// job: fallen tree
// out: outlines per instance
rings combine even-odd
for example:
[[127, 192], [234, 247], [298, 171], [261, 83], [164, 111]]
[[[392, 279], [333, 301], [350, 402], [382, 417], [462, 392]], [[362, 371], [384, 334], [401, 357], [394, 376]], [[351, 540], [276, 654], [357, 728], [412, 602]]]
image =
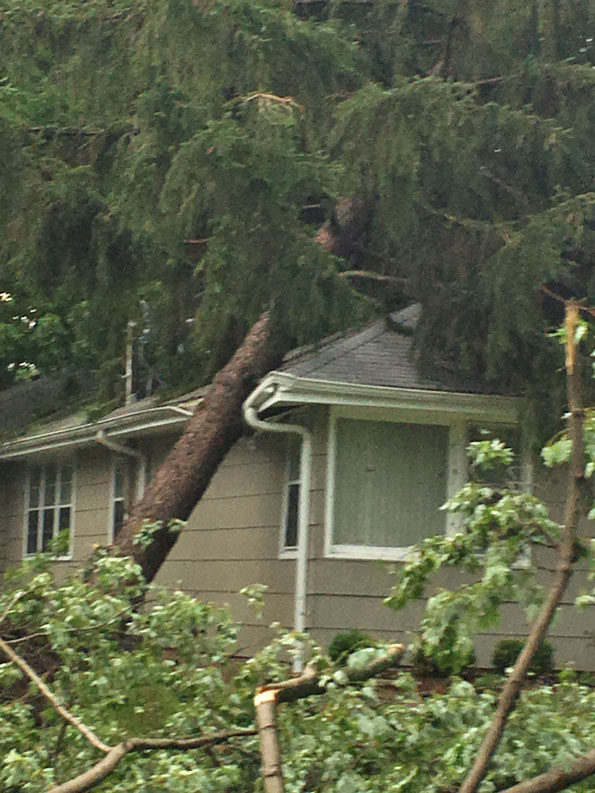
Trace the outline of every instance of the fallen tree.
[[[577, 534], [578, 496], [584, 474], [583, 418], [575, 360], [577, 304], [569, 305], [566, 329], [571, 451], [564, 527], [555, 525], [535, 496], [468, 483], [447, 505], [465, 517], [468, 532], [451, 537], [437, 536], [424, 541], [404, 567], [390, 606], [418, 599], [429, 576], [445, 563], [473, 572], [473, 583], [430, 597], [420, 632], [427, 657], [464, 658], [474, 633], [494, 620], [494, 608], [523, 594], [525, 603], [542, 606], [525, 646], [503, 687], [498, 705], [495, 694], [455, 678], [442, 694], [420, 697], [410, 676], [397, 672], [386, 684], [391, 694], [381, 699], [369, 681], [379, 673], [399, 666], [402, 646], [358, 648], [337, 667], [306, 636], [281, 633], [271, 646], [241, 664], [234, 658], [237, 630], [226, 610], [146, 584], [140, 567], [133, 560], [99, 552], [93, 579], [79, 575], [57, 584], [52, 578], [50, 558], [30, 560], [0, 594], [0, 651], [9, 662], [0, 666], [0, 786], [9, 793], [83, 793], [101, 783], [108, 793], [154, 786], [173, 793], [189, 784], [191, 789], [250, 791], [261, 774], [267, 793], [283, 793], [286, 787], [322, 791], [334, 786], [383, 793], [392, 786], [409, 784], [413, 793], [458, 788], [470, 764], [475, 786], [483, 781], [507, 793], [554, 793], [594, 775], [592, 716], [595, 691], [565, 673], [555, 687], [522, 686], [539, 641], [546, 634], [578, 555], [589, 552]], [[533, 589], [535, 569], [515, 571], [515, 561], [526, 546], [544, 542], [561, 556], [551, 590], [543, 597]], [[303, 676], [287, 680], [287, 655], [301, 650], [307, 643], [311, 660]], [[510, 452], [495, 442], [481, 441], [471, 448], [477, 459], [509, 460]], [[152, 607], [138, 611], [137, 604], [142, 593]], [[518, 753], [519, 744], [534, 746], [534, 751]], [[514, 758], [514, 769], [498, 758]], [[42, 667], [51, 654], [53, 669]], [[258, 768], [259, 743], [263, 769]]]
[[[132, 556], [139, 564], [147, 581], [152, 581], [179, 536], [178, 524], [171, 521], [186, 521], [203, 494], [222, 460], [243, 432], [242, 404], [259, 379], [281, 362], [283, 352], [282, 336], [273, 325], [270, 314], [265, 311], [253, 326], [231, 359], [214, 378], [212, 385], [186, 424], [182, 435], [157, 471], [142, 498], [136, 505], [117, 537], [118, 552], [125, 556]], [[314, 239], [322, 250], [336, 255], [343, 251], [361, 210], [356, 201], [343, 200], [338, 218], [325, 224]], [[141, 544], [135, 542], [135, 538], [146, 524], [153, 524], [156, 530], [151, 533], [150, 542]]]

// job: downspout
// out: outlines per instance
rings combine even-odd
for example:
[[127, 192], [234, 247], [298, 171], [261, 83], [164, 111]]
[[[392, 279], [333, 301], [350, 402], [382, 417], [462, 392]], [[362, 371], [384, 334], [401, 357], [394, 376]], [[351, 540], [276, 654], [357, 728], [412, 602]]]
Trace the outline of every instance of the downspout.
[[136, 481], [134, 501], [139, 501], [144, 492], [146, 483], [147, 459], [145, 455], [137, 450], [118, 442], [107, 436], [103, 430], [99, 430], [95, 436], [95, 441], [110, 450], [118, 454], [132, 457], [138, 461], [138, 469]]
[[104, 430], [99, 430], [95, 436], [95, 441], [109, 449], [119, 454], [133, 457], [145, 463], [145, 458], [142, 453], [126, 445], [115, 441], [105, 434]]
[[[270, 423], [258, 418], [258, 408], [253, 405], [262, 392], [259, 386], [248, 396], [243, 405], [243, 415], [247, 424], [255, 429], [279, 434], [290, 433], [301, 435], [299, 508], [298, 515], [298, 539], [295, 578], [294, 629], [299, 632], [305, 631], [306, 623], [309, 526], [311, 469], [312, 457], [312, 437], [310, 431], [304, 426], [286, 423]], [[294, 672], [301, 672], [304, 665], [303, 650], [300, 650], [293, 663]]]

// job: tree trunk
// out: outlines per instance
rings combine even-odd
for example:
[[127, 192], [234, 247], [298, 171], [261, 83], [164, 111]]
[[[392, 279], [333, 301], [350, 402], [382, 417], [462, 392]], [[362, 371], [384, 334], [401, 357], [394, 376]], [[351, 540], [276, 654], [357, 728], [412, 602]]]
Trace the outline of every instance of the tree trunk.
[[[212, 387], [187, 423], [184, 432], [154, 476], [143, 497], [134, 507], [131, 515], [117, 536], [117, 546], [122, 555], [132, 556], [140, 565], [147, 582], [153, 579], [178, 538], [179, 532], [170, 530], [167, 525], [173, 519], [186, 520], [205, 491], [223, 458], [242, 434], [242, 404], [259, 379], [280, 363], [284, 351], [270, 324], [268, 313], [264, 313], [254, 325], [228, 364], [216, 375]], [[322, 248], [336, 255], [343, 255], [353, 236], [361, 230], [363, 211], [356, 199], [345, 198], [339, 201], [333, 220], [323, 225], [314, 239]], [[142, 547], [133, 541], [145, 524], [160, 522], [164, 525], [152, 534], [150, 545]]]
[[[282, 353], [270, 327], [269, 316], [265, 313], [256, 322], [230, 361], [216, 376], [211, 388], [190, 418], [182, 435], [157, 471], [151, 483], [116, 538], [120, 554], [132, 556], [140, 565], [147, 581], [152, 581], [177, 539], [179, 532], [170, 530], [167, 524], [173, 519], [186, 520], [201, 497], [222, 460], [242, 433], [242, 403], [260, 378], [280, 362]], [[160, 522], [164, 525], [153, 533], [148, 547], [142, 547], [133, 541], [146, 522]]]

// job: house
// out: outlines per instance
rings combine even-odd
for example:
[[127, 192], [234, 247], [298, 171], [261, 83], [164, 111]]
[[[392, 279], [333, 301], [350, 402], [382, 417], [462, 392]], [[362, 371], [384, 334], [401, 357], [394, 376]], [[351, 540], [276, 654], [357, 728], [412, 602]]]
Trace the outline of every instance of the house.
[[[458, 531], [457, 520], [437, 508], [467, 480], [466, 444], [480, 429], [489, 428], [518, 445], [521, 398], [487, 392], [483, 385], [445, 372], [430, 378], [421, 372], [414, 358], [411, 331], [418, 319], [419, 307], [412, 306], [361, 330], [330, 338], [318, 345], [291, 353], [279, 370], [269, 373], [247, 399], [243, 410], [250, 429], [226, 457], [157, 577], [157, 583], [182, 587], [201, 598], [229, 604], [243, 626], [239, 643], [249, 653], [268, 639], [272, 620], [309, 629], [316, 639], [327, 643], [338, 631], [358, 627], [382, 639], [401, 640], [418, 625], [424, 604], [416, 603], [398, 615], [382, 604], [392, 582], [390, 569], [407, 557], [409, 546], [430, 533]], [[114, 542], [127, 510], [175, 440], [204, 391], [200, 389], [168, 403], [149, 398], [117, 410], [98, 421], [89, 421], [84, 412], [22, 429], [12, 426], [14, 437], [0, 445], [0, 566], [4, 567], [46, 547], [62, 528], [71, 532], [55, 563], [67, 570], [86, 559], [94, 545]], [[559, 663], [572, 660], [579, 668], [595, 669], [593, 612], [580, 615], [572, 605], [578, 582], [566, 596], [552, 633]], [[565, 484], [563, 471], [545, 476], [526, 451], [521, 453], [517, 485], [547, 494], [554, 516], [560, 516]], [[497, 638], [527, 633], [521, 608], [506, 603], [502, 627], [479, 638], [478, 662], [487, 663]], [[258, 620], [238, 593], [243, 586], [258, 582], [268, 585], [263, 621]], [[12, 414], [26, 411], [34, 384], [21, 384], [0, 395], [0, 418], [11, 399]]]

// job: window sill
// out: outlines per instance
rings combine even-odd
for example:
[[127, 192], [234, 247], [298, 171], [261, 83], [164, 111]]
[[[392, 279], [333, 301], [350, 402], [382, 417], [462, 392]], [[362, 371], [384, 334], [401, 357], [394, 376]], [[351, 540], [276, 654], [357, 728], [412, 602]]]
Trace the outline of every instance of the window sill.
[[294, 560], [298, 558], [297, 548], [293, 549], [282, 549], [279, 554], [279, 560]]
[[[63, 555], [59, 556], [54, 556], [50, 557], [50, 562], [70, 562], [74, 561], [74, 557], [71, 555]], [[23, 557], [23, 561], [27, 561], [32, 559], [41, 554], [37, 553], [32, 554], [25, 554]]]
[[332, 545], [325, 551], [325, 557], [331, 559], [370, 560], [393, 562], [398, 561], [404, 562], [410, 560], [412, 557], [413, 546], [395, 547], [364, 546], [350, 545]]

